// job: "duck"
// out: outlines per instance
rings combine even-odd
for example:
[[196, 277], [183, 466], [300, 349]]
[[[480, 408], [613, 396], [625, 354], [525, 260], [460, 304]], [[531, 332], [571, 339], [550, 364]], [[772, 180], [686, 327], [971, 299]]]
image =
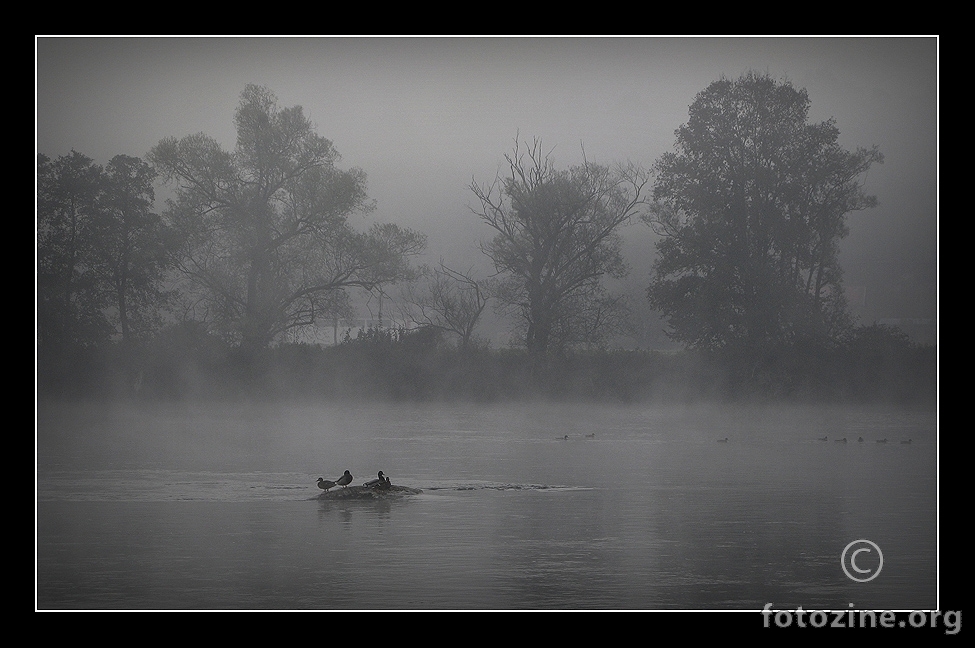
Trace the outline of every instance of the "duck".
[[727, 438], [719, 439], [716, 441], [719, 443], [726, 443], [728, 442], [728, 438], [726, 437]]
[[591, 433], [589, 434], [585, 434], [586, 438], [595, 438], [595, 433]]
[[384, 473], [380, 470], [376, 479], [371, 480], [363, 484], [363, 487], [370, 488], [374, 487], [379, 488], [389, 488], [391, 484], [388, 477], [384, 477]]
[[834, 441], [837, 443], [847, 443], [847, 439], [844, 437], [845, 438], [837, 439]]
[[903, 440], [899, 443], [904, 444], [911, 444], [912, 442], [912, 440], [910, 439], [906, 440]]
[[877, 443], [887, 443], [887, 439], [885, 438], [881, 439], [876, 440]]
[[343, 475], [335, 481], [335, 485], [340, 485], [344, 488], [348, 486], [353, 480], [353, 476], [349, 470], [345, 470]]
[[816, 439], [819, 441], [823, 441], [824, 442], [828, 440], [828, 436], [825, 436], [821, 438]]
[[336, 482], [328, 480], [326, 480], [321, 477], [319, 477], [317, 481], [317, 486], [327, 492], [328, 490], [336, 485]]
[[858, 437], [857, 441], [861, 443], [865, 441], [861, 435], [860, 437]]

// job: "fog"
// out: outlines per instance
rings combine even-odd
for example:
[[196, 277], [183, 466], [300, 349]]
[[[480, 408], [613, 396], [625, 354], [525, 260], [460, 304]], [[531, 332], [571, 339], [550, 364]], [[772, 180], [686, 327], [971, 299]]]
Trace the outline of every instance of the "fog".
[[[841, 246], [846, 286], [857, 291], [851, 307], [864, 324], [898, 317], [936, 321], [938, 277], [937, 196], [938, 41], [936, 37], [760, 38], [755, 37], [501, 38], [245, 38], [41, 37], [36, 38], [36, 150], [54, 158], [76, 150], [104, 165], [117, 153], [141, 157], [162, 138], [203, 132], [216, 138], [228, 150], [234, 147], [233, 113], [247, 82], [270, 87], [282, 106], [299, 105], [342, 155], [342, 166], [363, 168], [378, 209], [360, 222], [390, 221], [428, 235], [427, 260], [489, 271], [476, 244], [490, 234], [471, 212], [471, 181], [492, 181], [515, 138], [541, 138], [561, 168], [580, 163], [584, 158], [605, 164], [629, 160], [647, 167], [674, 145], [674, 130], [684, 122], [695, 95], [721, 76], [734, 78], [750, 70], [766, 72], [809, 91], [812, 121], [835, 118], [845, 148], [878, 146], [886, 161], [870, 170], [864, 190], [880, 199], [878, 208], [849, 215], [850, 234]], [[646, 225], [634, 224], [624, 230], [626, 259], [633, 270], [625, 288], [638, 299], [647, 285], [654, 239]]]
[[[854, 387], [890, 378], [891, 392], [878, 400], [839, 388], [840, 399], [726, 399], [722, 379], [689, 355], [626, 354], [581, 365], [578, 375], [552, 367], [552, 399], [502, 352], [464, 364], [454, 355], [411, 351], [368, 366], [364, 355], [323, 355], [343, 348], [303, 347], [258, 377], [234, 376], [231, 361], [204, 372], [208, 358], [161, 357], [157, 373], [96, 385], [61, 384], [35, 401], [36, 609], [759, 609], [769, 600], [779, 609], [937, 609], [939, 592], [937, 360], [924, 348], [920, 370], [870, 366], [849, 378]], [[878, 208], [850, 215], [840, 261], [859, 323], [915, 321], [918, 339], [934, 343], [938, 311], [938, 37], [505, 37], [40, 37], [36, 38], [36, 153], [55, 158], [76, 151], [103, 165], [119, 154], [143, 158], [163, 138], [203, 133], [234, 149], [234, 112], [247, 83], [267, 86], [283, 108], [298, 105], [342, 156], [339, 166], [364, 170], [376, 209], [351, 220], [358, 229], [385, 221], [420, 231], [429, 238], [424, 263], [439, 261], [484, 276], [491, 272], [478, 244], [492, 233], [472, 212], [471, 182], [491, 183], [516, 139], [540, 138], [560, 169], [588, 160], [606, 165], [629, 161], [648, 169], [668, 150], [696, 95], [716, 80], [758, 70], [808, 91], [813, 122], [834, 118], [845, 149], [878, 146], [885, 163], [871, 167], [863, 190], [879, 199]], [[626, 345], [661, 349], [671, 345], [645, 299], [656, 239], [649, 227], [637, 221], [620, 229], [630, 276], [611, 287], [633, 297], [638, 331]], [[359, 485], [382, 469], [396, 484], [423, 491], [403, 501], [337, 503], [321, 497], [316, 478], [336, 479], [346, 469]], [[843, 546], [859, 537], [878, 542], [890, 558], [885, 576], [865, 588], [843, 576], [838, 559]], [[488, 310], [478, 333], [502, 349], [510, 326]], [[156, 211], [162, 211], [168, 188], [158, 186]]]

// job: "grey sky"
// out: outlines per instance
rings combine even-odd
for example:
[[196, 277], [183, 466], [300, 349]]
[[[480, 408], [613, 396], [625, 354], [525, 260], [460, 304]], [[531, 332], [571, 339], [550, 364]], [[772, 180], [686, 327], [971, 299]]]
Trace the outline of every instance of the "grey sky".
[[[56, 157], [76, 150], [105, 165], [116, 153], [142, 157], [160, 138], [206, 132], [231, 150], [234, 144], [233, 114], [246, 83], [269, 86], [283, 106], [299, 105], [342, 155], [342, 166], [363, 168], [379, 208], [370, 218], [416, 228], [429, 235], [431, 256], [464, 262], [476, 256], [475, 241], [488, 234], [469, 211], [471, 180], [491, 181], [518, 131], [523, 138], [540, 137], [561, 167], [581, 162], [583, 144], [588, 159], [603, 163], [628, 160], [648, 166], [673, 146], [674, 130], [685, 121], [695, 95], [721, 76], [736, 77], [752, 68], [785, 79], [810, 93], [812, 121], [835, 117], [845, 147], [878, 145], [886, 162], [871, 169], [865, 188], [880, 199], [880, 208], [851, 215], [843, 259], [848, 284], [866, 285], [873, 317], [935, 317], [937, 299], [937, 157], [938, 39], [934, 37], [859, 38], [651, 37], [615, 38], [165, 38], [41, 37], [36, 38], [37, 152]], [[632, 226], [628, 255], [641, 284], [651, 255], [649, 234]]]

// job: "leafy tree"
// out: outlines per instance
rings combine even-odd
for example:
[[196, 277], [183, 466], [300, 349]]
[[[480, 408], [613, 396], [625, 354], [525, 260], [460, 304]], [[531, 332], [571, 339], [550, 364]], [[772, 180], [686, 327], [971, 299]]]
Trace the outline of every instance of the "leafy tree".
[[801, 340], [833, 340], [851, 325], [842, 290], [837, 244], [847, 233], [845, 214], [874, 206], [877, 199], [862, 192], [863, 176], [873, 163], [883, 163], [877, 147], [847, 152], [837, 142], [839, 133], [833, 119], [820, 123], [806, 123], [810, 104], [807, 92], [760, 74], [748, 73], [736, 80], [720, 79], [701, 92], [690, 107], [688, 122], [676, 130], [676, 150], [662, 156], [655, 165], [654, 206], [643, 218], [662, 235], [647, 298], [668, 320], [672, 337], [692, 348], [728, 351], [753, 360]]
[[38, 155], [36, 222], [37, 228], [37, 295], [38, 345], [41, 351], [57, 356], [67, 348], [92, 346], [107, 341], [112, 330], [103, 310], [106, 304], [104, 291], [100, 291], [96, 275], [91, 271], [94, 264], [93, 224], [97, 216], [99, 196], [103, 187], [103, 169], [92, 160], [76, 151], [53, 160], [42, 154]]
[[43, 154], [38, 157], [38, 303], [42, 339], [51, 342], [54, 338], [69, 344], [88, 346], [105, 341], [115, 332], [127, 341], [134, 335], [147, 331], [149, 322], [156, 321], [167, 294], [160, 287], [165, 277], [167, 236], [160, 217], [150, 211], [154, 202], [153, 169], [139, 158], [116, 155], [104, 169], [82, 154], [74, 151], [53, 161]]
[[160, 309], [167, 304], [172, 294], [162, 287], [170, 266], [169, 249], [173, 242], [159, 215], [152, 212], [154, 197], [153, 181], [156, 172], [142, 159], [118, 154], [108, 163], [103, 178], [103, 190], [100, 194], [96, 213], [92, 223], [93, 269], [113, 307], [112, 319], [116, 322], [123, 344], [128, 344], [157, 327], [161, 321]]
[[594, 336], [606, 332], [605, 324], [619, 322], [621, 318], [606, 316], [622, 302], [608, 295], [600, 280], [605, 276], [622, 277], [626, 272], [618, 229], [630, 220], [642, 204], [641, 195], [649, 176], [632, 165], [611, 168], [587, 162], [564, 170], [557, 170], [550, 156], [542, 154], [541, 143], [537, 138], [529, 149], [521, 151], [517, 139], [512, 153], [505, 156], [508, 166], [508, 174], [483, 187], [473, 182], [471, 189], [482, 205], [473, 212], [495, 232], [494, 238], [482, 248], [502, 277], [497, 296], [503, 305], [518, 318], [528, 351], [536, 358], [572, 345], [594, 342]]
[[344, 289], [351, 287], [370, 289], [411, 276], [408, 258], [424, 250], [424, 236], [389, 224], [373, 226], [366, 234], [355, 231], [348, 222], [349, 215], [372, 208], [366, 194], [366, 175], [359, 169], [344, 171], [335, 166], [340, 157], [329, 140], [317, 134], [299, 106], [279, 109], [276, 98], [268, 89], [251, 84], [244, 89], [235, 117], [237, 140], [234, 152], [225, 152], [215, 140], [203, 134], [162, 140], [150, 151], [150, 159], [165, 180], [175, 183], [176, 198], [169, 203], [168, 214], [184, 241], [180, 268], [198, 289], [208, 317], [212, 316], [247, 352], [265, 347], [284, 332], [311, 324], [340, 310], [348, 302]]

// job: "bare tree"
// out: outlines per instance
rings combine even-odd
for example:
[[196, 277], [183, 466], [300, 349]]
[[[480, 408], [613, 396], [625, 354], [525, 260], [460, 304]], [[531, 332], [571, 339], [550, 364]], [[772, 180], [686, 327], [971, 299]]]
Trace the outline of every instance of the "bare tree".
[[591, 343], [603, 326], [596, 326], [609, 311], [594, 306], [620, 303], [606, 293], [601, 281], [605, 275], [619, 279], [628, 272], [621, 253], [621, 239], [617, 231], [643, 208], [643, 190], [649, 180], [649, 173], [630, 163], [610, 168], [584, 160], [582, 165], [557, 171], [550, 155], [542, 152], [540, 139], [523, 150], [516, 139], [513, 152], [505, 156], [509, 172], [485, 187], [474, 182], [471, 187], [481, 206], [473, 212], [496, 233], [493, 239], [481, 247], [502, 278], [498, 295], [503, 307], [517, 317], [529, 352], [537, 356], [567, 346]]
[[442, 258], [439, 265], [432, 269], [426, 268], [424, 274], [426, 280], [421, 289], [411, 284], [407, 290], [405, 296], [407, 312], [411, 319], [419, 324], [457, 335], [461, 349], [469, 349], [475, 340], [474, 331], [490, 298], [488, 283], [476, 280], [473, 275], [473, 266], [464, 272], [454, 270], [445, 265]]

